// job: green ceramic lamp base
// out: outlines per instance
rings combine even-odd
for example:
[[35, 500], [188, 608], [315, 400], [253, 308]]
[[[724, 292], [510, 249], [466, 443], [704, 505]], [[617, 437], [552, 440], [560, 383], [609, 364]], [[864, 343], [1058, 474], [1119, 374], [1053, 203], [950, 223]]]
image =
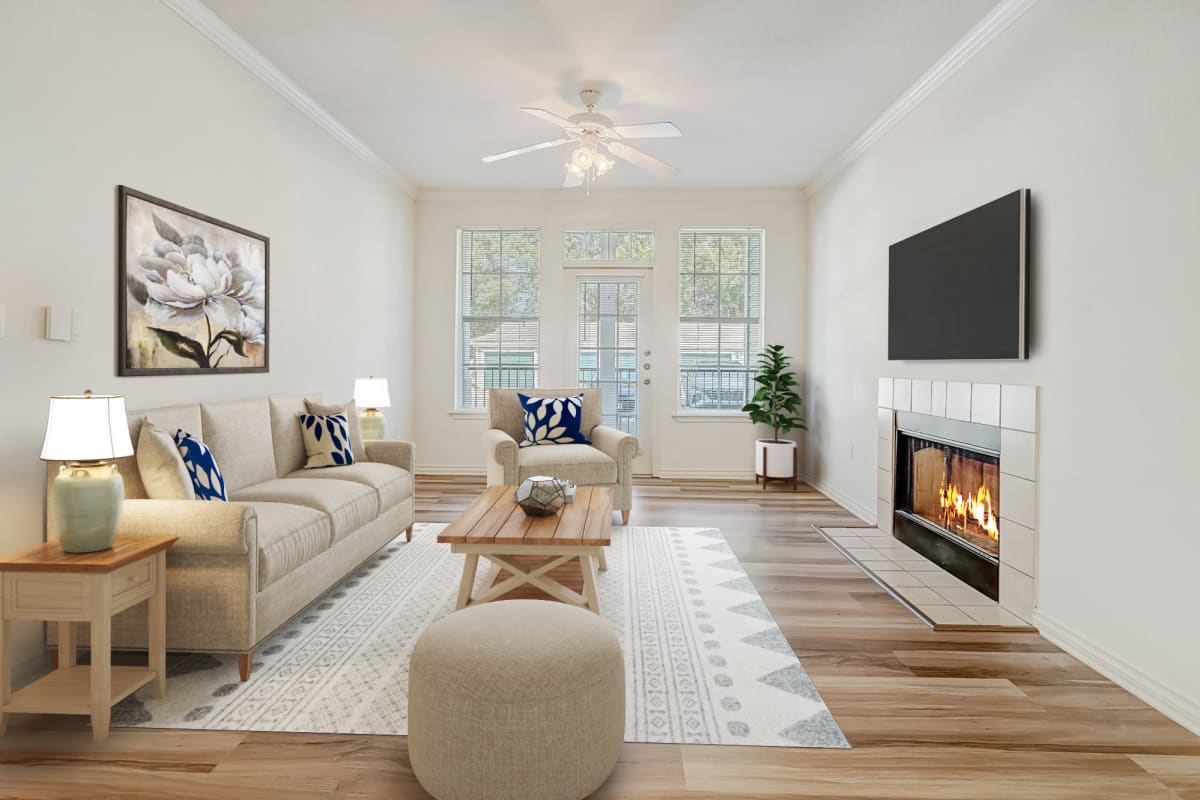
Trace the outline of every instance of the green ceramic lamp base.
[[385, 418], [378, 409], [367, 408], [359, 416], [360, 427], [364, 440], [381, 440], [385, 438]]
[[88, 553], [111, 548], [115, 537], [124, 499], [124, 482], [115, 465], [100, 463], [75, 463], [62, 466], [53, 484], [51, 500], [54, 512], [58, 536], [64, 551], [72, 553]]

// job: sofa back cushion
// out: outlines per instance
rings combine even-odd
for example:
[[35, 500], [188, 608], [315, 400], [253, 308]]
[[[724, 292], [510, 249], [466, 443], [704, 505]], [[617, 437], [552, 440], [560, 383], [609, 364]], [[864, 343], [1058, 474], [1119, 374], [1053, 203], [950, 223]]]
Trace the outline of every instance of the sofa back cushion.
[[586, 388], [498, 389], [494, 388], [489, 390], [489, 407], [490, 427], [500, 429], [520, 443], [524, 438], [525, 414], [518, 396], [518, 392], [530, 397], [562, 397], [583, 394], [582, 422], [579, 431], [590, 440], [593, 428], [601, 423], [601, 388]]
[[211, 450], [223, 474], [227, 494], [242, 488], [276, 478], [276, 463], [272, 437], [270, 404], [267, 398], [217, 404], [201, 404], [202, 439]]
[[297, 415], [308, 412], [303, 395], [293, 397], [271, 397], [269, 401], [275, 468], [275, 477], [281, 478], [290, 473], [304, 467], [306, 456], [305, 447]]

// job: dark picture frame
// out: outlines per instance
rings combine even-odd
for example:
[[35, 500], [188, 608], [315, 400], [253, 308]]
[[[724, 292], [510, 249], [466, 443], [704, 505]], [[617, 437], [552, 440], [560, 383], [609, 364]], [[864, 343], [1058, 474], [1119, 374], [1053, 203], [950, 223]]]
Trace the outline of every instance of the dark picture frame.
[[262, 373], [269, 372], [269, 300], [270, 244], [269, 237], [120, 184], [118, 188], [117, 351], [117, 375], [126, 376]]

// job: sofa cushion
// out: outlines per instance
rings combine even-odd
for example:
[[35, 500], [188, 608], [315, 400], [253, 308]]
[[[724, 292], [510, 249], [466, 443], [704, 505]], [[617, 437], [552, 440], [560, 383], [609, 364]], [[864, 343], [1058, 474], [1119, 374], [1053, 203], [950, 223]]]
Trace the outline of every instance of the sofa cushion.
[[306, 457], [303, 439], [296, 416], [307, 411], [304, 396], [294, 397], [275, 397], [269, 398], [271, 433], [275, 463], [275, 476], [281, 478], [287, 474], [303, 467]]
[[355, 461], [367, 460], [365, 444], [361, 430], [358, 410], [353, 400], [331, 404], [320, 402], [308, 397], [305, 402], [308, 413], [327, 416], [343, 414], [347, 417], [350, 448], [353, 453]]
[[324, 415], [308, 413], [302, 413], [297, 418], [302, 431], [307, 458], [304, 468], [315, 469], [353, 464], [356, 460], [356, 455], [351, 448], [349, 422], [345, 414]]
[[138, 470], [147, 493], [151, 499], [174, 499], [195, 500], [196, 496], [192, 477], [175, 442], [174, 435], [148, 420], [142, 424], [136, 448]]
[[271, 479], [239, 490], [232, 495], [232, 499], [241, 502], [259, 501], [299, 505], [325, 512], [331, 525], [331, 543], [339, 540], [378, 517], [379, 505], [376, 492], [370, 487], [360, 483], [340, 480], [318, 479], [307, 476], [302, 478]]
[[356, 462], [351, 465], [330, 467], [317, 470], [301, 469], [290, 474], [287, 478], [308, 479], [332, 479], [356, 482], [370, 487], [376, 491], [380, 506], [380, 513], [389, 510], [413, 495], [413, 484], [412, 475], [407, 471], [388, 464], [376, 462]]
[[518, 478], [521, 482], [534, 475], [545, 475], [568, 480], [579, 485], [600, 485], [617, 483], [618, 470], [616, 461], [591, 445], [577, 444], [564, 444], [551, 447], [532, 447], [518, 450]]
[[331, 540], [329, 517], [322, 511], [304, 506], [271, 502], [250, 501], [244, 504], [253, 508], [257, 515], [258, 565], [258, 592], [263, 590], [328, 548]]
[[233, 492], [246, 487], [276, 478], [275, 460], [273, 447], [269, 403], [266, 397], [261, 399], [218, 404], [201, 404], [201, 411], [204, 442], [211, 448], [224, 474], [227, 492]]

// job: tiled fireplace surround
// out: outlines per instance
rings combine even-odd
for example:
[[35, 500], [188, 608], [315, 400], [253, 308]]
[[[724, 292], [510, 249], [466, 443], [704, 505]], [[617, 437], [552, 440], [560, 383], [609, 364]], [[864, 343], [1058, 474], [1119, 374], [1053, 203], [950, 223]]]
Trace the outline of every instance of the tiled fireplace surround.
[[896, 411], [905, 411], [999, 427], [1000, 431], [1000, 541], [999, 606], [1031, 625], [1036, 601], [1037, 555], [1037, 499], [1038, 397], [1036, 386], [1009, 385], [884, 377], [878, 380], [878, 459], [877, 526], [885, 533], [892, 534], [896, 422]]

